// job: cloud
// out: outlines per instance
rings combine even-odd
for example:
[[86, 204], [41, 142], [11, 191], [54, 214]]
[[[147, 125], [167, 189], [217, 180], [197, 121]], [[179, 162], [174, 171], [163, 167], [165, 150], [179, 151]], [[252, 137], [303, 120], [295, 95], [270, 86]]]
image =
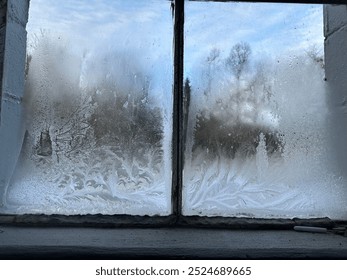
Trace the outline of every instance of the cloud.
[[209, 50], [215, 47], [220, 48], [223, 55], [228, 55], [230, 50], [233, 45], [241, 41], [245, 41], [251, 44], [253, 52], [253, 58], [258, 59], [262, 57], [274, 57], [287, 54], [293, 51], [303, 51], [313, 44], [320, 45], [323, 49], [323, 28], [322, 5], [282, 4], [258, 3], [232, 3], [210, 2], [188, 2], [186, 5], [186, 12], [185, 61], [188, 73], [193, 71], [188, 68], [193, 68], [200, 64], [207, 57]]
[[[149, 63], [151, 71], [160, 73], [163, 65], [172, 64], [172, 52], [173, 30], [170, 6], [170, 2], [165, 0], [134, 0], [130, 1], [118, 0], [66, 0], [62, 1], [50, 0], [31, 0], [29, 15], [29, 21], [27, 26], [29, 42], [29, 52], [31, 45], [36, 45], [33, 41], [37, 40], [37, 36], [42, 29], [52, 37], [56, 37], [58, 42], [67, 41], [68, 47], [78, 54], [92, 53], [105, 54], [109, 52], [129, 51], [135, 54], [134, 58]], [[157, 61], [163, 58], [167, 60], [161, 64]]]
[[[226, 57], [229, 53], [232, 46], [241, 41], [246, 41], [251, 44], [253, 58], [272, 57], [294, 50], [298, 51], [303, 50], [314, 44], [323, 46], [323, 30], [322, 5], [248, 3], [196, 2], [186, 1], [185, 28], [185, 72], [194, 73], [194, 67], [201, 67], [201, 63], [205, 60], [210, 50], [215, 47], [220, 48], [222, 57]], [[169, 64], [159, 60], [172, 59], [172, 32], [173, 28], [169, 0], [134, 0], [130, 1], [120, 0], [67, 0], [63, 1], [49, 0], [31, 0], [30, 7], [30, 16], [28, 26], [29, 39], [41, 29], [47, 30], [58, 37], [62, 36], [71, 41], [71, 46], [82, 53], [87, 49], [96, 51], [105, 52], [116, 49], [136, 49], [143, 57], [148, 58], [154, 66], [153, 71], [160, 71], [160, 64]]]
[[29, 22], [27, 27], [29, 34], [38, 33], [40, 29], [50, 30], [50, 32], [71, 37], [88, 37], [88, 42], [92, 45], [102, 39], [109, 38], [111, 43], [112, 42], [117, 44], [126, 38], [132, 42], [145, 40], [150, 41], [155, 33], [163, 37], [163, 44], [167, 38], [171, 47], [172, 40], [172, 32], [170, 37], [171, 22], [170, 2], [161, 0], [151, 0], [147, 1], [141, 0], [126, 1], [114, 0], [92, 0], [88, 1], [80, 0], [59, 1], [47, 0], [31, 0], [29, 18]]

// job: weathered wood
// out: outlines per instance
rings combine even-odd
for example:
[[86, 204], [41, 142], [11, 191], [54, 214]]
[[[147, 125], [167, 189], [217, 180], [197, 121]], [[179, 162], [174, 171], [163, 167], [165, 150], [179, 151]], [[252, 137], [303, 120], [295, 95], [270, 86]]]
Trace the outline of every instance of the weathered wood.
[[87, 259], [141, 259], [145, 258], [204, 259], [347, 259], [347, 238], [339, 235], [329, 234], [317, 234], [288, 231], [261, 231], [194, 229], [165, 228], [159, 229], [111, 229], [69, 228], [30, 228], [0, 227], [0, 258], [7, 259], [11, 258], [30, 259]]
[[132, 227], [174, 227], [178, 228], [183, 227], [206, 228], [237, 229], [247, 229], [266, 230], [270, 229], [283, 230], [291, 230], [296, 226], [313, 226], [324, 227], [331, 229], [340, 224], [345, 224], [345, 222], [332, 221], [328, 218], [308, 219], [264, 219], [248, 218], [226, 217], [178, 216], [174, 215], [168, 216], [143, 216], [121, 215], [73, 215], [69, 216], [59, 215], [0, 215], [0, 225], [26, 226], [49, 227], [64, 227], [68, 226], [73, 227], [117, 228]]

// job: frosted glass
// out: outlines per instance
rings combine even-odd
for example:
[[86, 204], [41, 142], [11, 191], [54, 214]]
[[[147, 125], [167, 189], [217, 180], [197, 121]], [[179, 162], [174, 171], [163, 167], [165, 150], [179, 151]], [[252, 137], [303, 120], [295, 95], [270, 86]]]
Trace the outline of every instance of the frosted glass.
[[266, 4], [243, 3], [186, 2], [185, 59], [185, 101], [185, 110], [187, 119], [185, 153], [183, 200], [183, 214], [188, 215], [251, 217], [266, 218], [303, 218], [326, 217], [341, 219], [346, 217], [347, 181], [336, 166], [335, 152], [329, 127], [333, 124], [330, 119], [331, 110], [327, 102], [328, 94], [324, 77], [323, 13], [321, 5]]
[[23, 121], [26, 131], [21, 156], [6, 195], [6, 213], [85, 214], [112, 214], [167, 215], [171, 213], [171, 177], [172, 101], [172, 17], [169, 1], [78, 1], [31, 0], [29, 12], [25, 103], [26, 117]]

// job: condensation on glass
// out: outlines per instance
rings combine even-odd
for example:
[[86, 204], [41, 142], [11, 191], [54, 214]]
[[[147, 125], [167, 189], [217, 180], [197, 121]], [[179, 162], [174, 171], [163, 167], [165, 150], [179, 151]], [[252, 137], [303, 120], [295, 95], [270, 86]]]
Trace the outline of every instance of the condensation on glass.
[[333, 123], [329, 118], [331, 111], [328, 105], [329, 95], [326, 91], [322, 5], [316, 5], [192, 2], [186, 3], [185, 26], [185, 81], [184, 88], [185, 154], [183, 200], [183, 214], [188, 215], [251, 217], [266, 218], [280, 217], [287, 218], [299, 217], [304, 218], [324, 217], [343, 218], [347, 214], [346, 201], [346, 177], [342, 176], [337, 167], [332, 138], [340, 136], [330, 134], [330, 126], [342, 121], [336, 118]]
[[93, 1], [50, 1], [31, 0], [29, 14], [25, 100], [26, 117], [23, 121], [26, 130], [22, 151], [15, 173], [7, 190], [5, 213], [81, 214], [112, 214], [167, 215], [171, 213], [172, 77], [173, 70], [172, 59], [172, 15], [170, 9], [170, 2], [161, 0], [139, 1]]

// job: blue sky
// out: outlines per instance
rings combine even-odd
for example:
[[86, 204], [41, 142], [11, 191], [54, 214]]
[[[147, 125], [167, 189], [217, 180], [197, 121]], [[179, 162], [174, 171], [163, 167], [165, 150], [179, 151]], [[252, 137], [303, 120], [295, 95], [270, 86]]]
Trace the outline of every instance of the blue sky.
[[317, 45], [318, 49], [323, 50], [323, 18], [322, 5], [247, 3], [188, 2], [186, 5], [186, 22], [185, 26], [186, 34], [185, 39], [186, 53], [185, 62], [187, 66], [186, 70], [188, 74], [204, 61], [212, 48], [216, 48], [220, 49], [222, 58], [227, 57], [233, 45], [241, 41], [248, 42], [252, 49], [252, 59], [270, 58], [274, 59], [283, 55], [287, 56], [292, 53], [297, 52], [304, 52], [313, 45]]
[[[92, 48], [102, 44], [102, 48], [122, 47], [141, 47], [147, 44], [152, 45], [158, 43], [163, 44], [172, 45], [171, 19], [168, 1], [151, 0], [147, 1], [141, 0], [124, 1], [110, 0], [66, 0], [62, 1], [44, 0], [32, 0], [30, 6], [28, 29], [29, 34], [38, 33], [40, 29], [45, 29], [52, 33], [59, 35], [68, 36], [77, 46], [79, 42], [85, 48]], [[164, 33], [165, 38], [161, 38]]]
[[[34, 34], [39, 34], [42, 28], [57, 38], [65, 38], [69, 46], [78, 53], [84, 53], [90, 51], [106, 53], [115, 50], [121, 50], [130, 51], [136, 59], [149, 62], [151, 74], [160, 73], [165, 68], [172, 64], [172, 23], [170, 7], [170, 2], [165, 0], [51, 0], [31, 0], [28, 28], [29, 42], [31, 42]], [[323, 22], [321, 5], [244, 3], [192, 2], [186, 1], [185, 42], [185, 71], [188, 75], [192, 75], [197, 67], [205, 60], [210, 50], [215, 47], [220, 49], [222, 58], [228, 55], [232, 46], [241, 41], [246, 41], [251, 45], [253, 58], [266, 57], [272, 58], [294, 51], [306, 51], [311, 45], [316, 44], [319, 48], [323, 49]]]

